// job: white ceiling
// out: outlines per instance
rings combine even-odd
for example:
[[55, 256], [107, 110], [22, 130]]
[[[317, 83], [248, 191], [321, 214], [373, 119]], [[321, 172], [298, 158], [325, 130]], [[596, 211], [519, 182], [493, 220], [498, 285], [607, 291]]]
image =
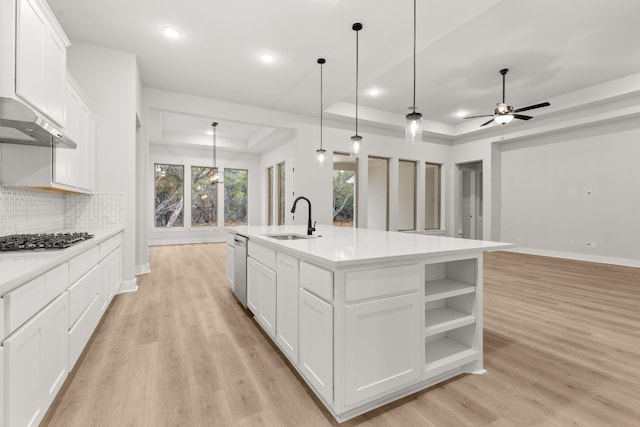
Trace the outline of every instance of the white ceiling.
[[[403, 116], [412, 99], [412, 1], [332, 0], [246, 0], [226, 1], [114, 0], [101, 2], [81, 0], [47, 0], [71, 39], [136, 53], [144, 86], [317, 117], [319, 106], [319, 56], [328, 59], [324, 69], [325, 107], [335, 115], [350, 116], [352, 108], [337, 108], [355, 102], [355, 34], [350, 25], [361, 21], [364, 27], [360, 34], [360, 105]], [[450, 1], [418, 0], [417, 104], [425, 119], [447, 125], [458, 125], [463, 121], [454, 114], [462, 109], [469, 115], [490, 114], [501, 97], [500, 68], [510, 68], [507, 78], [507, 102], [516, 107], [533, 104], [628, 75], [640, 73], [640, 24], [640, 0], [462, 0]], [[210, 127], [211, 118], [191, 118], [163, 112], [162, 133], [201, 135]], [[249, 141], [274, 130], [229, 122], [224, 131], [221, 124], [218, 135], [232, 145], [251, 147]], [[183, 35], [177, 42], [162, 37], [163, 26], [177, 27]], [[260, 52], [273, 52], [277, 61], [268, 65], [257, 61]], [[366, 91], [374, 86], [382, 91], [378, 97], [370, 97]], [[531, 114], [545, 114], [542, 109]]]

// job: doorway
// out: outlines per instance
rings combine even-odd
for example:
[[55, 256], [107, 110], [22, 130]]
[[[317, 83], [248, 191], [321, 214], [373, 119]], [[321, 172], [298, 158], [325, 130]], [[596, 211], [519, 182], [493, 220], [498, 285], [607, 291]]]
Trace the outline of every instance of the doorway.
[[457, 212], [457, 224], [458, 236], [463, 238], [483, 240], [483, 166], [481, 160], [476, 162], [457, 164], [458, 174], [458, 182], [457, 191], [458, 195]]

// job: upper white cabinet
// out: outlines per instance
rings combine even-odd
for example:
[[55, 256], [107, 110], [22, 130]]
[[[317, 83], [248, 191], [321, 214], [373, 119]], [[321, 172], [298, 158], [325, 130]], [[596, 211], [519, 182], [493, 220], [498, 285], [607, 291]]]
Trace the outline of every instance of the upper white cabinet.
[[40, 0], [18, 0], [16, 4], [15, 61], [15, 94], [46, 115], [53, 121], [61, 126], [65, 126], [64, 107], [64, 99], [66, 68], [66, 49], [70, 43], [46, 3]]
[[77, 143], [77, 148], [73, 150], [55, 145], [53, 155], [53, 181], [58, 184], [76, 187], [82, 191], [94, 191], [95, 149], [95, 118], [87, 98], [72, 77], [67, 73], [65, 89], [65, 111], [66, 121], [65, 134]]

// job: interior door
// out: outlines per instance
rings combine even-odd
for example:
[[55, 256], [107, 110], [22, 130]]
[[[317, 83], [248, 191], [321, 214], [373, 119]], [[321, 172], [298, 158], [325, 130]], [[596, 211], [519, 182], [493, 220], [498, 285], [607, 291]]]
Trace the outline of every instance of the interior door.
[[460, 193], [461, 197], [460, 206], [461, 210], [460, 215], [461, 226], [460, 229], [461, 237], [470, 239], [476, 237], [476, 178], [477, 173], [475, 169], [460, 167]]

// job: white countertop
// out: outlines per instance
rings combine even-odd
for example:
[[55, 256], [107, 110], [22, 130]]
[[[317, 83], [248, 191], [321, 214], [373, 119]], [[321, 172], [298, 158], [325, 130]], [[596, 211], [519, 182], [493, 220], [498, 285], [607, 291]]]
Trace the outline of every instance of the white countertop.
[[299, 255], [303, 258], [334, 267], [362, 264], [373, 262], [434, 256], [445, 254], [476, 253], [480, 251], [504, 249], [514, 247], [513, 244], [410, 233], [392, 232], [346, 227], [336, 227], [328, 225], [318, 225], [314, 234], [315, 238], [294, 240], [278, 240], [265, 236], [265, 234], [295, 234], [306, 235], [306, 226], [288, 225], [286, 226], [256, 226], [226, 227], [229, 232], [243, 235], [263, 245]]
[[0, 296], [10, 291], [36, 277], [48, 271], [104, 241], [122, 231], [122, 229], [111, 229], [107, 230], [90, 231], [89, 233], [95, 236], [91, 239], [78, 243], [66, 249], [60, 250], [42, 250], [10, 252], [0, 252]]

